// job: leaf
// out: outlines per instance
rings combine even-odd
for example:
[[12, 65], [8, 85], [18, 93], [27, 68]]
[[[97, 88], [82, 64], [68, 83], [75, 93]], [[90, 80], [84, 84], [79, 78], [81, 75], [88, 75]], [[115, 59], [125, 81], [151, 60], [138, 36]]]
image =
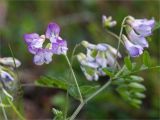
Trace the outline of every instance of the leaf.
[[125, 57], [124, 60], [125, 64], [128, 69], [128, 70], [132, 70], [132, 63], [129, 56], [127, 57]]
[[147, 66], [148, 67], [150, 67], [150, 57], [148, 52], [146, 51], [144, 51], [143, 56], [143, 64]]
[[[83, 85], [85, 86], [80, 86], [80, 90], [83, 97], [85, 97], [97, 90], [100, 86], [98, 85], [93, 86], [87, 85]], [[80, 100], [80, 97], [78, 92], [77, 87], [72, 85], [72, 87], [71, 85], [68, 89], [69, 94], [76, 99]]]
[[145, 86], [139, 83], [135, 82], [131, 82], [128, 86], [132, 89], [136, 91], [145, 91], [146, 90]]
[[82, 96], [87, 96], [97, 90], [100, 86], [98, 85], [93, 86], [87, 85], [83, 85], [85, 86], [81, 86], [80, 89], [80, 90], [82, 94]]
[[113, 71], [111, 68], [107, 67], [105, 68], [103, 68], [102, 71], [107, 75], [111, 77], [113, 77], [114, 76]]
[[49, 87], [54, 88], [58, 88], [66, 90], [68, 87], [69, 86], [67, 82], [63, 80], [58, 79], [51, 77], [46, 76], [42, 76], [39, 80], [35, 81], [35, 84], [38, 86]]
[[160, 21], [156, 22], [156, 24], [153, 30], [153, 31], [159, 29], [160, 27]]

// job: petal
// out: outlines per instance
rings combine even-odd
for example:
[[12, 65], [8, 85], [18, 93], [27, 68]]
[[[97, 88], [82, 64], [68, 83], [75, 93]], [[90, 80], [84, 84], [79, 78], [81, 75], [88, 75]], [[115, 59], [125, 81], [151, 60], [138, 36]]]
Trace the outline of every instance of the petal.
[[52, 60], [53, 53], [51, 51], [47, 50], [44, 52], [44, 62], [47, 64], [49, 64]]
[[[0, 63], [5, 64], [3, 65], [7, 65], [13, 67], [18, 67], [22, 64], [21, 63], [18, 59], [11, 57], [3, 57], [5, 58], [0, 58]], [[16, 64], [16, 65], [15, 66], [15, 64]]]
[[37, 65], [41, 65], [45, 62], [44, 59], [43, 50], [39, 50], [39, 51], [34, 57], [34, 63]]
[[15, 80], [14, 79], [10, 74], [2, 70], [0, 73], [1, 73], [1, 78], [5, 80], [7, 82]]
[[136, 32], [145, 37], [150, 36], [152, 34], [152, 30], [155, 24], [155, 20], [153, 19], [149, 20], [145, 19], [138, 19], [134, 20], [134, 21], [130, 23], [133, 28], [134, 28]]
[[108, 45], [104, 43], [100, 43], [102, 44], [98, 44], [96, 47], [96, 49], [100, 51], [104, 51], [108, 50]]
[[141, 46], [137, 45], [135, 45], [129, 41], [125, 35], [122, 35], [122, 39], [124, 40], [125, 46], [129, 53], [131, 55], [129, 56], [136, 57], [142, 54], [143, 52], [143, 48]]
[[68, 50], [67, 46], [67, 42], [64, 40], [57, 40], [57, 42], [56, 43], [52, 43], [52, 50], [54, 54], [58, 54], [58, 55], [62, 54], [66, 54], [67, 50]]
[[[109, 51], [112, 55], [116, 56], [117, 52], [117, 49], [116, 49], [110, 45], [108, 45]], [[119, 51], [118, 53], [118, 57], [121, 58], [122, 57]]]
[[148, 43], [146, 39], [144, 39], [146, 38], [142, 36], [135, 33], [136, 32], [132, 29], [129, 33], [128, 36], [131, 41], [135, 44], [140, 45], [142, 47], [148, 47]]
[[46, 38], [51, 39], [49, 38], [53, 37], [52, 40], [54, 37], [58, 37], [60, 32], [60, 28], [59, 25], [58, 25], [55, 23], [50, 23], [47, 28], [46, 33]]
[[30, 34], [26, 34], [24, 35], [24, 39], [27, 44], [30, 44], [34, 41], [32, 40], [39, 39], [39, 35], [36, 33], [32, 33]]

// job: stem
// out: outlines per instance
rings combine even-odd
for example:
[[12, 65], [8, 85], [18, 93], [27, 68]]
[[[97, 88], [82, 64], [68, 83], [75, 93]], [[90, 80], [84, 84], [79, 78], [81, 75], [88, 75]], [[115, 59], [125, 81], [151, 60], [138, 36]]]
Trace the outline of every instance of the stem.
[[73, 50], [71, 57], [71, 65], [72, 65], [75, 52], [76, 52], [76, 49], [82, 44], [76, 44]]
[[85, 100], [83, 100], [85, 101], [81, 103], [72, 115], [69, 120], [74, 120], [77, 115], [85, 104], [94, 97], [101, 92], [107, 87], [111, 84], [112, 79], [110, 78], [108, 82], [103, 85], [100, 89], [95, 92]]
[[86, 99], [85, 102], [86, 103], [94, 97], [101, 92], [107, 87], [111, 84], [112, 78], [110, 78], [108, 82], [107, 82], [98, 90]]
[[25, 120], [25, 118], [21, 115], [12, 102], [12, 100], [11, 102], [9, 98], [7, 98], [8, 101], [12, 108], [19, 117], [21, 120]]
[[85, 103], [86, 102], [82, 102], [77, 108], [70, 118], [69, 120], [74, 120], [77, 115], [83, 107]]
[[[112, 36], [119, 40], [119, 36], [116, 34], [107, 29], [106, 28], [106, 32]], [[120, 42], [124, 45], [123, 41], [121, 39]]]
[[64, 111], [64, 119], [66, 120], [67, 116], [68, 107], [68, 103], [69, 99], [68, 91], [67, 89], [66, 97], [66, 101]]
[[[5, 120], [9, 120], [8, 119], [6, 112], [3, 105], [2, 107], [1, 105], [2, 109], [2, 110]], [[3, 104], [1, 96], [0, 97], [0, 102]]]
[[122, 22], [120, 31], [118, 39], [119, 41], [118, 42], [117, 51], [114, 63], [114, 69], [116, 66], [116, 59], [117, 59], [120, 46], [120, 42], [122, 41], [121, 38], [122, 35], [125, 22], [128, 17], [128, 16], [124, 18]]
[[83, 98], [81, 94], [81, 93], [77, 80], [74, 72], [71, 64], [66, 54], [65, 57], [69, 66], [71, 71], [74, 78], [75, 83], [79, 94], [81, 103], [83, 102]]

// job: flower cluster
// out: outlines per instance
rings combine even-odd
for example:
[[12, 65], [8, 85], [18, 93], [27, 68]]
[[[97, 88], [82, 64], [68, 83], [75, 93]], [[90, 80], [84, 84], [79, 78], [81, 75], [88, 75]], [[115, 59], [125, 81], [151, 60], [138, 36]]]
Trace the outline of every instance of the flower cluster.
[[[115, 61], [115, 57], [117, 52], [117, 50], [111, 46], [107, 44], [103, 43], [95, 45], [87, 42], [88, 41], [82, 41], [82, 45], [87, 49], [87, 53], [86, 55], [82, 53], [78, 54], [77, 57], [77, 58], [81, 65], [81, 68], [85, 75], [87, 79], [91, 81], [92, 80], [98, 80], [99, 76], [104, 76], [103, 68], [108, 67], [114, 67], [114, 66], [117, 61]], [[121, 55], [118, 51], [118, 57], [121, 57]]]
[[[41, 36], [36, 33], [26, 34], [24, 36], [25, 41], [28, 47], [29, 52], [33, 54], [34, 54], [34, 60], [33, 60], [36, 65], [41, 65], [45, 63], [48, 64], [52, 61], [52, 58], [53, 54], [58, 54], [58, 55], [62, 54], [66, 54], [67, 50], [68, 50], [67, 46], [67, 42], [64, 40], [59, 36], [60, 32], [60, 27], [55, 23], [49, 23], [49, 24], [46, 31], [45, 35], [41, 35]], [[48, 45], [44, 46], [44, 43], [46, 39], [49, 39]]]
[[153, 28], [155, 24], [155, 20], [153, 19], [149, 20], [145, 19], [136, 19], [130, 16], [127, 21], [126, 30], [127, 35], [126, 37], [123, 33], [122, 38], [125, 44], [125, 46], [128, 51], [130, 55], [130, 56], [135, 57], [136, 57], [142, 54], [144, 49], [144, 48], [149, 46], [147, 41], [146, 38], [147, 37], [151, 35], [152, 33]]
[[114, 27], [117, 23], [115, 20], [113, 21], [111, 16], [107, 17], [104, 15], [102, 17], [102, 23], [104, 27]]
[[5, 58], [0, 58], [0, 64], [3, 64], [1, 65], [0, 66], [0, 82], [2, 86], [3, 84], [3, 88], [5, 86], [6, 88], [6, 84], [7, 84], [14, 81], [15, 80], [15, 76], [13, 72], [13, 68], [18, 67], [22, 64], [21, 63], [18, 59], [10, 57], [3, 57]]

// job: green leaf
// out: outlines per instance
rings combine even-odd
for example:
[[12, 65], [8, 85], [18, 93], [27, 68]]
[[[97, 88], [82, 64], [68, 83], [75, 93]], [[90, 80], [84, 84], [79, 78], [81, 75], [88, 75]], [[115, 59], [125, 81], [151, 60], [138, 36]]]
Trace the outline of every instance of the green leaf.
[[140, 108], [140, 104], [142, 104], [142, 101], [138, 99], [131, 99], [130, 103], [133, 107]]
[[67, 82], [63, 80], [58, 79], [51, 77], [46, 76], [42, 76], [40, 79], [35, 81], [35, 83], [37, 86], [48, 87], [54, 88], [58, 88], [66, 90], [68, 87], [69, 86]]
[[103, 68], [102, 71], [107, 75], [111, 77], [113, 77], [114, 76], [113, 71], [114, 70], [108, 67], [105, 68]]
[[125, 57], [124, 60], [125, 64], [129, 71], [130, 70], [131, 72], [132, 68], [132, 63], [129, 56], [127, 57]]
[[145, 91], [146, 89], [144, 85], [143, 85], [139, 83], [133, 82], [129, 84], [130, 85], [127, 85], [133, 89], [133, 87], [135, 91]]
[[144, 51], [143, 56], [143, 64], [147, 66], [148, 67], [150, 67], [150, 57], [148, 52], [146, 51]]
[[[93, 86], [87, 85], [83, 85], [85, 86], [80, 86], [80, 90], [83, 97], [85, 97], [97, 90], [100, 86], [98, 85]], [[68, 89], [69, 94], [76, 99], [80, 100], [80, 97], [78, 92], [77, 87], [72, 85], [72, 87], [71, 85]]]
[[156, 22], [156, 24], [153, 30], [153, 31], [159, 29], [160, 27], [160, 21]]

